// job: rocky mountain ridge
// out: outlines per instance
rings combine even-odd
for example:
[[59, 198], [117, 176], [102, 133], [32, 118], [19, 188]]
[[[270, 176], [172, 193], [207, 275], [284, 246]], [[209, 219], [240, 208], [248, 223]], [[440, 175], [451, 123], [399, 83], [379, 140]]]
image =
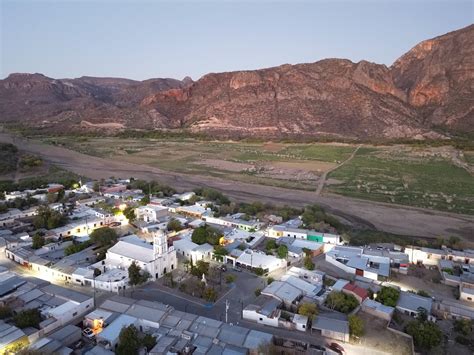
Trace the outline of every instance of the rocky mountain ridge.
[[280, 66], [258, 70], [207, 74], [198, 80], [153, 79], [140, 81], [126, 79], [83, 77], [75, 79], [53, 79], [40, 74], [13, 74], [0, 82], [0, 122], [13, 123], [50, 130], [104, 129], [113, 127], [137, 129], [174, 129], [205, 133], [218, 137], [274, 137], [329, 136], [345, 138], [435, 138], [452, 133], [474, 133], [474, 24], [460, 30], [422, 42], [401, 57], [390, 67], [365, 61], [356, 63], [343, 59], [327, 59], [312, 63]]

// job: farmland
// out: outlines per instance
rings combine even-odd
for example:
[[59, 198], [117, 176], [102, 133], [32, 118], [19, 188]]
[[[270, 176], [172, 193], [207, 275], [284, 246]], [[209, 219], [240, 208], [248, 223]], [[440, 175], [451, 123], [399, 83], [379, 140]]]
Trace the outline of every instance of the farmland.
[[258, 143], [219, 141], [202, 141], [191, 139], [139, 139], [108, 137], [104, 138], [63, 136], [39, 138], [43, 142], [60, 146], [98, 157], [145, 165], [176, 173], [216, 177], [233, 181], [311, 191], [315, 191], [320, 178], [325, 172], [329, 172], [323, 193], [331, 193], [374, 201], [392, 203], [474, 215], [474, 154], [470, 152], [461, 152], [451, 147], [417, 147], [406, 145], [380, 146], [362, 146], [353, 159], [341, 165], [355, 151], [356, 145], [332, 143], [297, 144], [285, 143]]

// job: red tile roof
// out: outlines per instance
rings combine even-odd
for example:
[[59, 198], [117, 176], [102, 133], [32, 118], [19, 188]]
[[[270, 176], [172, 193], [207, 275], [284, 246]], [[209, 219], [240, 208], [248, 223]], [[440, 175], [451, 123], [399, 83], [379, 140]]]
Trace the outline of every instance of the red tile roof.
[[364, 300], [368, 297], [368, 293], [367, 290], [354, 284], [347, 283], [343, 288], [343, 289], [353, 293], [358, 296], [363, 300]]

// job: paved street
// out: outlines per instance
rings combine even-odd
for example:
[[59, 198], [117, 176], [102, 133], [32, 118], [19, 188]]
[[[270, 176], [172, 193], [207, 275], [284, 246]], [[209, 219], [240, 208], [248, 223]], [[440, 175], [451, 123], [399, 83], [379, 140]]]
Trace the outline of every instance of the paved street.
[[[241, 319], [242, 308], [253, 301], [255, 297], [255, 288], [263, 289], [266, 285], [266, 280], [246, 271], [238, 272], [230, 269], [224, 274], [232, 274], [236, 276], [236, 280], [234, 286], [214, 304], [209, 304], [203, 301], [181, 293], [153, 282], [148, 283], [133, 290], [128, 290], [123, 296], [159, 302], [170, 305], [178, 310], [218, 320], [225, 321], [225, 301], [229, 300], [228, 323], [266, 332], [285, 339], [291, 339], [313, 344], [324, 346], [331, 341], [315, 333], [293, 331], [261, 325]], [[25, 276], [39, 277], [35, 273], [6, 258], [4, 248], [0, 244], [0, 266], [4, 266], [12, 271]], [[90, 295], [94, 295], [94, 289], [61, 282], [52, 282], [58, 285], [65, 287]], [[360, 346], [349, 344], [343, 344], [347, 354], [366, 355], [367, 349]], [[96, 304], [100, 304], [114, 294], [103, 291], [96, 291]], [[370, 354], [386, 354], [375, 349], [370, 349]]]

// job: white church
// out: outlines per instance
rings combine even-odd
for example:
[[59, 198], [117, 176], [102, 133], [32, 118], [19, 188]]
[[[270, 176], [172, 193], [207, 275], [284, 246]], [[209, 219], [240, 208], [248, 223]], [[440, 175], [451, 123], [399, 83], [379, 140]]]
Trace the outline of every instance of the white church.
[[[156, 280], [177, 267], [177, 261], [176, 252], [173, 246], [168, 246], [166, 234], [161, 231], [153, 232], [153, 244], [147, 242], [135, 235], [132, 235], [121, 238], [118, 242], [107, 251], [105, 259], [94, 264], [86, 268], [82, 267], [75, 270], [73, 274], [73, 282], [81, 285], [92, 286], [96, 288], [114, 292], [118, 292], [129, 288], [128, 279], [128, 267], [134, 262], [143, 270], [147, 271], [150, 275], [152, 280]], [[100, 275], [93, 277], [94, 269], [100, 269]]]
[[147, 242], [135, 235], [131, 235], [120, 239], [116, 244], [107, 251], [106, 255], [105, 264], [114, 265], [126, 270], [134, 261], [143, 270], [148, 271], [154, 280], [160, 278], [165, 274], [176, 268], [177, 264], [176, 252], [173, 246], [168, 247], [167, 241], [167, 237], [162, 230], [153, 233], [153, 245]]

